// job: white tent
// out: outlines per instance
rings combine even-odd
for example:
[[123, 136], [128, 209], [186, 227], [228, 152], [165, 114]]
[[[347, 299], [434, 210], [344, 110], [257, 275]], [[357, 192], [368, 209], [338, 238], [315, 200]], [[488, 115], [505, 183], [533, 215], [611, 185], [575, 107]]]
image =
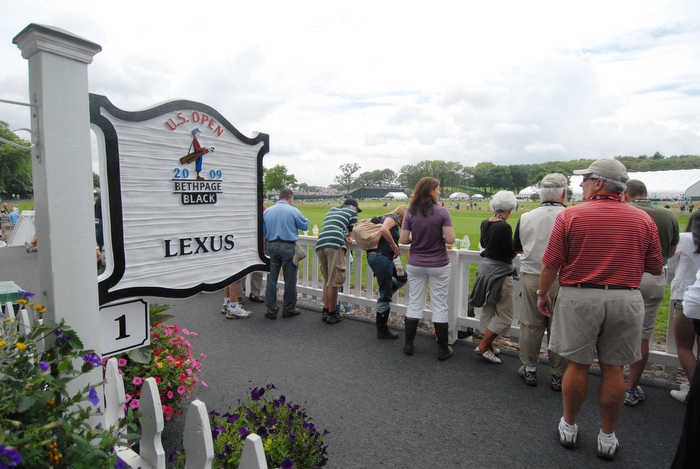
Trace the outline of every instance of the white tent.
[[388, 192], [384, 197], [384, 198], [388, 198], [394, 200], [408, 200], [408, 196], [405, 193], [401, 192]]
[[[700, 182], [700, 169], [689, 169], [685, 170], [652, 171], [642, 172], [629, 172], [628, 174], [630, 179], [636, 179], [641, 181], [646, 185], [649, 198], [653, 200], [678, 200], [686, 197], [686, 192]], [[582, 176], [578, 175], [570, 176], [570, 187], [573, 193], [573, 200], [578, 201], [582, 200], [582, 191], [580, 184], [582, 180]]]
[[482, 195], [478, 193], [471, 195], [472, 200], [473, 199], [479, 199], [479, 200], [484, 198], [483, 195]]
[[461, 192], [454, 192], [456, 193], [452, 193], [449, 197], [449, 200], [469, 200], [470, 196], [468, 194]]

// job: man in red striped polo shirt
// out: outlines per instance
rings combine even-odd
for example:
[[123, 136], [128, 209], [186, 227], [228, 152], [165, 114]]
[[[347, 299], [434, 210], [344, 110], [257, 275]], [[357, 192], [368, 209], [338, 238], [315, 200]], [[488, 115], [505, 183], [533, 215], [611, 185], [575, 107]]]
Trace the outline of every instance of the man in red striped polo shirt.
[[639, 360], [644, 308], [639, 287], [644, 271], [656, 276], [662, 273], [663, 260], [656, 226], [649, 215], [625, 203], [622, 199], [628, 177], [625, 166], [614, 158], [594, 161], [587, 169], [573, 172], [583, 175], [582, 186], [585, 203], [567, 208], [558, 215], [543, 259], [538, 294], [538, 309], [546, 316], [551, 316], [552, 303], [548, 292], [558, 272], [560, 287], [553, 316], [550, 348], [570, 361], [562, 382], [563, 414], [559, 424], [560, 443], [569, 449], [576, 446], [578, 429], [576, 419], [585, 399], [589, 367], [597, 357], [601, 371], [599, 397], [601, 428], [598, 436], [597, 455], [605, 459], [613, 459], [619, 446], [615, 432], [625, 397], [624, 366]]

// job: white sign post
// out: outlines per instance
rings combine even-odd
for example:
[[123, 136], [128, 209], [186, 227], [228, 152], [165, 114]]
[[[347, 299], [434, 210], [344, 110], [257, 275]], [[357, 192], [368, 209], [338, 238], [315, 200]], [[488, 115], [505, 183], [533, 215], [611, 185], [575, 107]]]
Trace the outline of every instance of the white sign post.
[[[37, 292], [37, 301], [47, 306], [47, 314], [57, 320], [64, 319], [78, 333], [86, 348], [100, 351], [99, 326], [92, 174], [87, 69], [93, 58], [102, 49], [99, 45], [57, 28], [30, 24], [13, 39], [29, 64], [29, 94], [32, 107], [32, 133], [38, 144], [32, 150], [33, 180], [41, 291]], [[102, 371], [98, 368], [73, 384], [78, 390], [90, 382], [100, 382]]]

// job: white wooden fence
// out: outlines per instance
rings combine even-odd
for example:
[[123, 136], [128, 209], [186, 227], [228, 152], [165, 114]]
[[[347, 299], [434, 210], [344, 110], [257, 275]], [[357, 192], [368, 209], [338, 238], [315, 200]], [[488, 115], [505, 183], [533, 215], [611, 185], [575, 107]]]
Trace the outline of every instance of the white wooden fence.
[[[138, 453], [127, 447], [116, 448], [118, 457], [130, 468], [153, 469], [166, 469], [166, 459], [161, 440], [164, 422], [160, 398], [155, 378], [147, 378], [143, 384], [139, 403], [141, 434]], [[214, 455], [212, 435], [206, 406], [201, 400], [195, 400], [190, 405], [187, 412], [184, 433], [184, 445], [186, 461], [185, 469], [210, 469]], [[117, 360], [111, 357], [106, 364], [104, 392], [105, 400], [105, 425], [109, 427], [123, 418], [125, 414], [125, 395], [123, 379], [118, 370]], [[244, 444], [238, 469], [268, 469], [261, 438], [255, 434], [249, 434]]]
[[[465, 331], [469, 328], [478, 329], [481, 308], [474, 308], [473, 316], [469, 316], [468, 300], [472, 285], [472, 273], [483, 260], [478, 251], [462, 250], [455, 249], [448, 251], [451, 262], [451, 276], [448, 299], [449, 340], [451, 344], [457, 339], [458, 331]], [[366, 253], [354, 243], [347, 252], [348, 266], [352, 258], [352, 268], [348, 269], [349, 274], [339, 296], [340, 301], [356, 307], [376, 308], [376, 299], [378, 295], [372, 272], [363, 261], [366, 257]], [[298, 243], [308, 249], [308, 256], [299, 263], [299, 279], [297, 287], [298, 293], [304, 297], [322, 300], [323, 292], [315, 246], [317, 238], [312, 236], [300, 236]], [[679, 367], [673, 333], [673, 315], [671, 310], [669, 315], [668, 332], [663, 350], [651, 350], [648, 365], [657, 364], [675, 367]], [[516, 281], [514, 287], [514, 316], [509, 335], [515, 338], [519, 337], [519, 322], [521, 307], [522, 283]], [[391, 308], [391, 314], [405, 313], [409, 286], [402, 288], [394, 296]], [[410, 246], [401, 245], [400, 249], [404, 265]], [[431, 313], [427, 305], [424, 314], [427, 319], [431, 319]], [[519, 269], [519, 255], [514, 260], [515, 267]], [[279, 286], [283, 289], [283, 281], [280, 276]]]

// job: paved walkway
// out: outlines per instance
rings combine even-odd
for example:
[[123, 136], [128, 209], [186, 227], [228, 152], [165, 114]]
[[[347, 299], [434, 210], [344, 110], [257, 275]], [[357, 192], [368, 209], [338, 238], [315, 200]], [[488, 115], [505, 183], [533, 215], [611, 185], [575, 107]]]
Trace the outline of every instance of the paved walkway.
[[[516, 373], [520, 363], [516, 354], [504, 350], [502, 365], [491, 365], [475, 356], [472, 342], [457, 341], [454, 356], [443, 363], [437, 360], [434, 336], [418, 335], [414, 357], [402, 354], [402, 339], [390, 341], [376, 339], [374, 325], [362, 319], [346, 321], [330, 326], [322, 322], [318, 307], [299, 301], [304, 313], [297, 317], [272, 321], [263, 316], [265, 306], [247, 301], [245, 306], [255, 314], [248, 320], [228, 320], [219, 313], [223, 294], [203, 294], [184, 300], [152, 299], [152, 302], [172, 304], [173, 322], [200, 334], [191, 340], [196, 353], [206, 353], [201, 377], [210, 385], [199, 394], [210, 410], [223, 410], [246, 397], [250, 388], [272, 383], [292, 402], [304, 405], [318, 427], [328, 429], [329, 468], [561, 468], [596, 467], [669, 468], [680, 433], [685, 406], [669, 398], [670, 385], [663, 382], [642, 382], [647, 400], [634, 408], [624, 407], [617, 433], [623, 448], [611, 464], [595, 457], [595, 445], [600, 422], [596, 400], [599, 376], [590, 374], [589, 397], [579, 417], [579, 448], [570, 451], [559, 445], [556, 426], [561, 415], [561, 394], [551, 391], [546, 382], [550, 373], [546, 365], [540, 366], [540, 386], [534, 388], [523, 385]], [[36, 254], [26, 254], [23, 248], [4, 248], [0, 250], [0, 280], [13, 280], [27, 290], [37, 289]], [[166, 450], [171, 449], [181, 434], [183, 419], [164, 434]]]

